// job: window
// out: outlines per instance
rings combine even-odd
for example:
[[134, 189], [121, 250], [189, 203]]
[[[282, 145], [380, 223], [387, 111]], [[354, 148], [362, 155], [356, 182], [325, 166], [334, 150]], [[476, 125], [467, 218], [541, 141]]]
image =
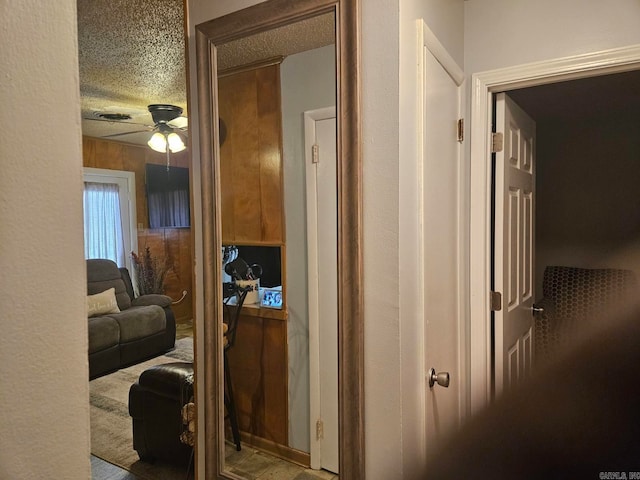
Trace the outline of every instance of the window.
[[130, 253], [137, 250], [137, 235], [135, 225], [136, 220], [135, 209], [135, 174], [131, 172], [99, 169], [84, 168], [84, 220], [85, 258], [107, 258], [112, 260], [122, 267], [126, 267], [131, 271], [131, 264]]
[[125, 256], [119, 196], [119, 184], [85, 182], [83, 199], [84, 213], [85, 258], [101, 258], [113, 260], [121, 267], [125, 265]]

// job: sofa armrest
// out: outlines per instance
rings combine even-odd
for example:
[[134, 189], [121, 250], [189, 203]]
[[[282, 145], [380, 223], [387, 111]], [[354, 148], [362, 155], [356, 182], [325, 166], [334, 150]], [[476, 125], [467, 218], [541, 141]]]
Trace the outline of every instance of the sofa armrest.
[[132, 300], [132, 306], [142, 306], [157, 305], [164, 308], [170, 307], [172, 301], [170, 297], [165, 295], [157, 294], [147, 294], [136, 298]]

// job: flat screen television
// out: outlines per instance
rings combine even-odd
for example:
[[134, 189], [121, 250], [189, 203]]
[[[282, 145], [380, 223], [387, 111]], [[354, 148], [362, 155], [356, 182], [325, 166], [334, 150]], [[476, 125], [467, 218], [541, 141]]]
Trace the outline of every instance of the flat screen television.
[[167, 165], [151, 164], [146, 164], [145, 171], [146, 192], [149, 218], [149, 225], [150, 229], [161, 228], [185, 228], [190, 227], [189, 182], [189, 168], [171, 166], [167, 169]]

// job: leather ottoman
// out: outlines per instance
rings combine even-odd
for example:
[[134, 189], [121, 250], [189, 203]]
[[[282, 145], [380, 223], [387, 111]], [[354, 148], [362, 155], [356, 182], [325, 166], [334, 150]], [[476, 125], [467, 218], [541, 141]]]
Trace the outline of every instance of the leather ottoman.
[[193, 401], [193, 363], [176, 362], [153, 366], [143, 372], [136, 383], [130, 387], [129, 398], [129, 413], [133, 421], [133, 447], [138, 453], [141, 460], [149, 462], [159, 461], [168, 463], [188, 465], [194, 449], [185, 442], [188, 435], [188, 422], [183, 417], [183, 407]]

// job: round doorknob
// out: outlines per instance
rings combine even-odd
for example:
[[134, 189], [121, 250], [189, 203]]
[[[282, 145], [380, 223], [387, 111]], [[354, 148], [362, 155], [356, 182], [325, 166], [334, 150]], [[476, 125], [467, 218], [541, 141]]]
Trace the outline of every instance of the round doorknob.
[[450, 374], [447, 372], [442, 372], [436, 373], [435, 369], [431, 368], [428, 373], [429, 388], [432, 388], [436, 383], [441, 386], [448, 387], [450, 383]]

